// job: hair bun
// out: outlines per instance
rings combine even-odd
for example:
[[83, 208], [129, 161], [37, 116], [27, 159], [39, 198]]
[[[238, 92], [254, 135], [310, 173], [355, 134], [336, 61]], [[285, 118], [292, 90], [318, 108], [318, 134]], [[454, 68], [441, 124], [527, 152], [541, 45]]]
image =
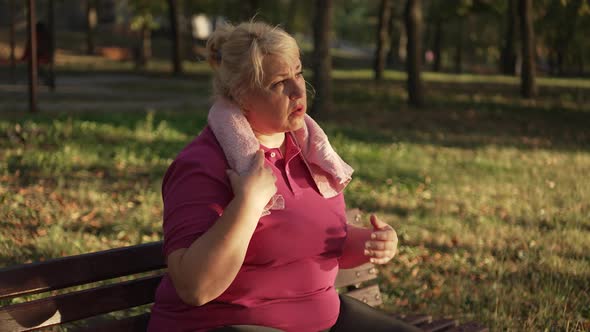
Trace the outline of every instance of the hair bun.
[[235, 29], [235, 27], [228, 23], [225, 23], [215, 29], [209, 38], [206, 45], [207, 55], [207, 60], [211, 66], [215, 69], [221, 64], [222, 58], [222, 49], [223, 45], [228, 39], [231, 34]]

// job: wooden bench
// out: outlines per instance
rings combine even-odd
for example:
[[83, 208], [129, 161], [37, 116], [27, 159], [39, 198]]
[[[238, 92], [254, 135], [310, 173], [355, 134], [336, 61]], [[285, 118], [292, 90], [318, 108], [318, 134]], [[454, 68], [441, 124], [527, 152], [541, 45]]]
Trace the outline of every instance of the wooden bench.
[[[89, 284], [120, 277], [140, 276], [129, 280], [121, 280], [105, 285], [99, 285], [89, 289], [67, 291], [62, 294], [54, 295], [21, 303], [6, 305], [0, 308], [0, 331], [26, 331], [78, 321], [90, 318], [92, 319], [74, 324], [74, 330], [89, 331], [145, 331], [150, 313], [143, 313], [120, 319], [110, 317], [92, 318], [104, 314], [153, 303], [155, 290], [163, 276], [165, 266], [161, 251], [161, 241], [122, 248], [49, 260], [42, 262], [9, 267], [0, 270], [0, 301], [37, 293], [49, 292], [74, 286]], [[377, 269], [369, 263], [354, 269], [341, 270], [337, 276], [336, 285], [341, 292], [374, 306], [382, 304], [381, 295], [377, 284], [365, 285], [377, 277]], [[488, 331], [475, 322], [458, 325], [456, 321], [449, 319], [433, 320], [429, 315], [395, 315], [399, 318], [426, 331]]]
[[[166, 265], [161, 249], [161, 241], [121, 248], [49, 260], [42, 262], [27, 264], [0, 269], [0, 305], [4, 303], [0, 310], [0, 331], [26, 331], [40, 329], [53, 331], [64, 324], [69, 324], [68, 330], [83, 331], [145, 331], [149, 318], [149, 313], [145, 307], [142, 313], [133, 308], [151, 304], [154, 300], [155, 291], [165, 271]], [[354, 269], [343, 269], [338, 273], [335, 285], [339, 291], [362, 301], [372, 306], [382, 305], [381, 293], [376, 282], [378, 271], [372, 264], [366, 264]], [[471, 331], [484, 332], [489, 330], [474, 322], [460, 325], [453, 319], [440, 319], [434, 320], [428, 315], [397, 315], [396, 317], [429, 332], [442, 331]], [[49, 293], [45, 298], [30, 299], [30, 294]], [[113, 317], [108, 313], [119, 312], [119, 317]], [[128, 310], [125, 316], [120, 314], [124, 310]]]

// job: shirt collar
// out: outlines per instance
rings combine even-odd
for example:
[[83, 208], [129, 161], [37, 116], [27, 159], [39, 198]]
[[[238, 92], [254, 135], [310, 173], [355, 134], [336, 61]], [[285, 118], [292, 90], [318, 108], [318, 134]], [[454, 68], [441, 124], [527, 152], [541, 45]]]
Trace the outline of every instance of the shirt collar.
[[[297, 144], [294, 139], [291, 132], [287, 132], [285, 135], [285, 156], [282, 157], [288, 162], [294, 157], [301, 152], [301, 148]], [[269, 148], [260, 143], [260, 146], [263, 150], [268, 158], [269, 154], [274, 152], [280, 155], [281, 153], [279, 148]]]

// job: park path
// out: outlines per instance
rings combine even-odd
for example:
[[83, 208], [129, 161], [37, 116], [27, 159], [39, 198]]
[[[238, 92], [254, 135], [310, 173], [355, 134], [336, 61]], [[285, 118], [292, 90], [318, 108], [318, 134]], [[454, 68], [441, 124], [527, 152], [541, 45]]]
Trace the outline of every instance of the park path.
[[[191, 88], [195, 82], [185, 78], [147, 77], [142, 75], [124, 74], [96, 74], [87, 76], [71, 75], [60, 75], [57, 79], [57, 88], [55, 92], [50, 92], [46, 86], [39, 84], [38, 93], [38, 104], [41, 111], [57, 112], [80, 111], [110, 111], [123, 112], [153, 110], [188, 110], [205, 107], [210, 104], [207, 98], [203, 98], [202, 93], [191, 93]], [[28, 86], [26, 81], [22, 80], [13, 84], [0, 81], [0, 112], [28, 112]]]

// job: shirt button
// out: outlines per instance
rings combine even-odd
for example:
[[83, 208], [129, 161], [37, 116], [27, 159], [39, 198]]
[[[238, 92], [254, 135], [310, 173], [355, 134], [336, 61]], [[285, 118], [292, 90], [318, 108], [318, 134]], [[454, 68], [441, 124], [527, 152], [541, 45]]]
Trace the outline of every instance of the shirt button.
[[275, 152], [271, 152], [270, 155], [273, 159], [276, 155], [276, 153]]

